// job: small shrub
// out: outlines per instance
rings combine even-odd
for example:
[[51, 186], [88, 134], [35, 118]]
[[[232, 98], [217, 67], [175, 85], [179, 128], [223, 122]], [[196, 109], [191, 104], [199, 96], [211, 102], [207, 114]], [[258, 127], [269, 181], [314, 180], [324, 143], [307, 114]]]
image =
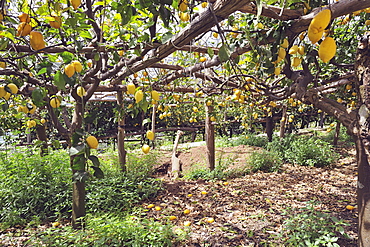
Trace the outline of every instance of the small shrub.
[[42, 220], [46, 218], [55, 218], [62, 214], [67, 214], [71, 206], [71, 179], [70, 175], [68, 154], [65, 152], [55, 152], [42, 157], [36, 154], [30, 155], [26, 152], [14, 152], [5, 156], [0, 160], [0, 177], [1, 181], [0, 186], [0, 217], [2, 228], [24, 223], [31, 220], [36, 216]]
[[275, 135], [272, 141], [273, 142], [268, 142], [266, 145], [266, 149], [272, 152], [274, 152], [278, 154], [282, 159], [285, 159], [285, 152], [290, 149], [290, 148], [292, 144], [297, 138], [295, 135], [291, 134], [290, 134], [288, 136], [287, 134], [284, 138], [276, 137]]
[[107, 215], [93, 217], [89, 214], [86, 221], [88, 225], [82, 230], [76, 231], [67, 226], [60, 228], [50, 228], [45, 231], [31, 237], [29, 241], [30, 244], [40, 246], [51, 246], [55, 247], [60, 246], [74, 246], [78, 247], [83, 246], [134, 246], [151, 246], [155, 247], [172, 246], [172, 243], [176, 240], [176, 236], [172, 231], [172, 225], [163, 223], [149, 219], [147, 219], [131, 216], [118, 217], [107, 214]]
[[311, 138], [298, 138], [292, 142], [290, 148], [286, 150], [284, 155], [285, 159], [291, 162], [300, 165], [307, 166], [324, 167], [329, 166], [339, 157], [332, 149], [330, 145], [326, 142], [319, 139]]
[[257, 151], [253, 152], [249, 158], [248, 162], [248, 166], [249, 166], [251, 171], [254, 172], [260, 171], [267, 172], [272, 172], [279, 171], [280, 168], [282, 164], [282, 160], [276, 153], [264, 150], [262, 150], [257, 152]]
[[343, 226], [350, 225], [343, 220], [340, 220], [326, 213], [315, 210], [313, 201], [306, 206], [298, 210], [287, 210], [286, 214], [291, 216], [284, 221], [281, 233], [278, 237], [284, 241], [284, 246], [331, 246], [340, 247], [337, 243], [340, 236], [348, 238], [348, 234], [345, 234]]
[[262, 147], [264, 148], [268, 142], [268, 141], [267, 137], [263, 136], [251, 135], [247, 135], [245, 136], [240, 136], [236, 139], [231, 141], [233, 147], [234, 146], [245, 145], [258, 147]]
[[229, 175], [227, 171], [227, 165], [223, 165], [219, 164], [221, 165], [216, 165], [215, 169], [212, 172], [209, 168], [203, 167], [197, 167], [189, 171], [184, 177], [186, 179], [195, 180], [199, 179], [212, 180], [219, 180], [226, 179]]

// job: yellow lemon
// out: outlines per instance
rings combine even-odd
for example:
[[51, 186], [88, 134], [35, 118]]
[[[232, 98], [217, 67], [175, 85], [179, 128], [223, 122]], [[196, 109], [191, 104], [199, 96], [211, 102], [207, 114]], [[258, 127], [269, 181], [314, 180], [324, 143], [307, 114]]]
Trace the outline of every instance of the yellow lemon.
[[37, 108], [36, 105], [35, 105], [32, 103], [30, 103], [32, 107], [33, 108], [29, 109], [26, 107], [30, 114], [34, 114]]
[[152, 100], [153, 98], [155, 101], [159, 101], [160, 97], [160, 95], [157, 91], [153, 90], [151, 93]]
[[160, 211], [161, 209], [161, 207], [160, 206], [156, 206], [155, 209], [156, 211]]
[[150, 204], [146, 207], [150, 209], [155, 207], [155, 205], [154, 204]]
[[53, 108], [58, 108], [61, 104], [61, 100], [60, 102], [59, 98], [55, 97], [51, 99], [50, 102], [50, 106]]
[[347, 205], [346, 208], [348, 210], [354, 210], [355, 208], [355, 207], [351, 205]]
[[6, 92], [6, 94], [2, 97], [6, 100], [10, 100], [9, 99], [11, 95], [10, 93]]
[[29, 23], [23, 22], [18, 25], [17, 32], [16, 36], [25, 36], [29, 35], [32, 29], [31, 25], [27, 24]]
[[213, 223], [214, 222], [214, 218], [208, 218], [205, 220], [209, 223]]
[[202, 2], [201, 4], [202, 8], [206, 8], [208, 6], [208, 2]]
[[142, 147], [142, 151], [146, 154], [149, 153], [150, 149], [150, 146], [146, 144], [145, 143]]
[[284, 48], [280, 47], [278, 53], [278, 57], [281, 57], [279, 58], [284, 59], [286, 55], [286, 50]]
[[136, 86], [132, 83], [131, 83], [127, 85], [127, 92], [130, 94], [134, 95], [135, 94]]
[[200, 57], [199, 60], [200, 62], [204, 62], [208, 59], [205, 57]]
[[138, 103], [143, 100], [143, 97], [144, 95], [142, 90], [138, 90], [135, 94], [135, 97], [134, 95], [136, 102], [137, 103]]
[[365, 23], [365, 25], [368, 25], [366, 26], [370, 25], [370, 20], [366, 20]]
[[49, 22], [50, 26], [56, 29], [59, 29], [60, 28], [62, 24], [62, 20], [60, 16], [55, 16], [54, 19], [54, 21], [51, 21]]
[[284, 49], [288, 48], [289, 44], [288, 40], [286, 39], [284, 39], [281, 45], [281, 47], [286, 48]]
[[182, 212], [185, 214], [190, 214], [190, 210], [188, 209], [186, 209]]
[[212, 34], [214, 38], [218, 38], [218, 33], [215, 32]]
[[155, 136], [154, 132], [150, 130], [146, 132], [146, 137], [150, 140], [154, 140]]
[[13, 83], [9, 83], [11, 84], [7, 84], [7, 86], [10, 90], [12, 94], [17, 94], [18, 90], [18, 87]]
[[181, 12], [185, 12], [186, 11], [188, 6], [186, 2], [184, 1], [179, 4], [179, 9]]
[[53, 222], [52, 225], [52, 227], [56, 227], [60, 226], [60, 223], [58, 222]]
[[175, 216], [169, 216], [169, 220], [171, 220], [172, 221], [177, 219], [177, 217]]
[[191, 226], [191, 222], [189, 221], [184, 221], [183, 225], [187, 227], [190, 226]]
[[96, 137], [92, 136], [88, 136], [86, 139], [86, 142], [91, 149], [97, 149], [98, 145], [98, 139], [97, 141]]
[[324, 31], [326, 27], [327, 27], [331, 20], [331, 10], [329, 9], [324, 9], [315, 16], [312, 20], [309, 27], [310, 28], [317, 31], [318, 32]]
[[18, 17], [21, 23], [22, 22], [29, 23], [30, 21], [30, 17], [27, 13], [23, 13], [18, 16]]
[[83, 68], [82, 64], [78, 61], [73, 61], [72, 64], [74, 68], [75, 72], [81, 73], [79, 72], [81, 72]]
[[183, 13], [182, 11], [179, 15], [181, 21], [186, 22], [190, 20], [190, 15], [187, 13]]
[[210, 121], [215, 122], [216, 120], [217, 119], [213, 116], [211, 116], [210, 119]]
[[36, 31], [31, 31], [30, 34], [30, 43], [31, 47], [35, 50], [39, 50], [45, 48], [45, 43], [43, 37], [43, 36], [40, 32]]
[[274, 74], [276, 75], [280, 75], [281, 71], [282, 70], [278, 67], [277, 66], [274, 70]]
[[45, 124], [46, 122], [46, 120], [45, 119], [41, 119], [40, 122], [41, 124]]
[[78, 96], [82, 97], [85, 96], [86, 92], [87, 91], [83, 88], [85, 87], [79, 86], [78, 86], [76, 90]]
[[304, 46], [299, 46], [298, 48], [298, 52], [300, 55], [304, 55], [305, 54], [305, 50]]
[[81, 4], [81, 0], [72, 0], [70, 1], [72, 6], [73, 6], [74, 10], [76, 10]]
[[289, 52], [288, 53], [292, 55], [297, 53], [298, 51], [298, 45], [293, 45], [289, 50]]
[[297, 57], [294, 57], [293, 59], [292, 66], [295, 67], [299, 66], [301, 63], [301, 59]]
[[314, 44], [321, 39], [323, 33], [325, 29], [328, 25], [331, 19], [331, 11], [328, 9], [324, 9], [324, 10], [318, 13], [312, 20], [309, 26], [308, 31], [308, 36], [313, 45]]
[[0, 62], [0, 68], [1, 68], [5, 69], [6, 67], [6, 62]]
[[318, 53], [321, 60], [325, 63], [329, 62], [335, 55], [336, 53], [336, 43], [334, 39], [330, 37], [326, 37], [325, 39], [320, 45]]
[[75, 72], [75, 66], [71, 63], [72, 64], [68, 64], [65, 68], [64, 71], [65, 73], [69, 78], [73, 76]]

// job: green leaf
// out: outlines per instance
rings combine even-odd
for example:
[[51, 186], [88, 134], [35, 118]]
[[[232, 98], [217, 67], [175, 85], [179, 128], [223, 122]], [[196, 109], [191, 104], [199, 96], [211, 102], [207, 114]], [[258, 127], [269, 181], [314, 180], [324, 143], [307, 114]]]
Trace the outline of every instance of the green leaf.
[[208, 47], [207, 50], [208, 55], [212, 58], [214, 55], [214, 50], [210, 47]]
[[0, 46], [0, 50], [5, 50], [8, 45], [9, 41], [10, 40], [6, 40], [2, 41], [1, 39]]
[[87, 158], [90, 159], [95, 167], [99, 167], [100, 166], [100, 162], [97, 156], [91, 155]]
[[38, 71], [37, 75], [39, 75], [43, 74], [47, 72], [47, 68], [45, 67], [44, 67]]
[[44, 101], [43, 100], [44, 97], [46, 96], [44, 91], [40, 88], [39, 87], [35, 88], [32, 92], [32, 100], [35, 104], [35, 105], [40, 107]]
[[65, 82], [64, 74], [63, 74], [59, 71], [57, 71], [54, 77], [54, 79], [53, 84], [60, 90], [65, 90], [66, 80]]
[[140, 103], [140, 107], [144, 112], [145, 114], [148, 109], [149, 105], [149, 103], [145, 101], [145, 103], [144, 101], [141, 105]]
[[121, 24], [124, 25], [128, 24], [130, 22], [132, 15], [133, 17], [133, 12], [137, 11], [134, 9], [133, 11], [133, 7], [129, 5], [124, 8], [123, 7], [123, 12], [121, 12]]
[[102, 170], [98, 167], [92, 166], [93, 167], [90, 167], [94, 169], [94, 173], [93, 175], [97, 178], [101, 179], [104, 178], [104, 174]]
[[220, 49], [219, 50], [219, 58], [221, 62], [225, 62], [225, 61], [229, 60], [230, 56], [230, 51], [228, 49], [226, 45], [222, 45]]
[[173, 36], [174, 35], [170, 32], [166, 32], [168, 33], [163, 34], [161, 39], [162, 43], [164, 43], [171, 39]]
[[171, 11], [166, 8], [167, 7], [162, 6], [159, 8], [159, 12], [162, 20], [165, 26], [165, 27], [169, 27], [169, 23], [171, 16]]
[[3, 105], [2, 103], [2, 107], [3, 111], [5, 111], [9, 109], [9, 105], [6, 101]]
[[77, 156], [73, 159], [72, 170], [80, 171], [84, 171], [85, 169], [86, 160], [84, 156], [82, 155], [78, 155], [80, 156]]
[[70, 156], [77, 155], [84, 153], [85, 149], [85, 145], [77, 145], [79, 146], [74, 146], [70, 148], [69, 153]]
[[142, 124], [143, 126], [148, 123], [151, 123], [151, 119], [149, 118], [147, 118], [143, 120]]
[[89, 174], [85, 171], [78, 171], [74, 173], [72, 178], [73, 182], [85, 182], [88, 178]]

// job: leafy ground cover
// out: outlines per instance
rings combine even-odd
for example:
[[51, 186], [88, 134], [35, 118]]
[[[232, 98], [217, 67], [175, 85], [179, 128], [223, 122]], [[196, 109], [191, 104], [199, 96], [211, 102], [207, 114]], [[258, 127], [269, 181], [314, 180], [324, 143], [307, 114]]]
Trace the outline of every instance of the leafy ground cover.
[[[155, 155], [146, 155], [140, 158], [130, 157], [131, 170], [138, 171], [120, 180], [113, 177], [118, 171], [108, 170], [110, 157], [104, 155], [103, 160], [109, 180], [90, 182], [92, 190], [87, 198], [96, 205], [90, 208], [87, 224], [83, 231], [77, 232], [71, 229], [68, 218], [60, 217], [56, 224], [54, 219], [15, 225], [2, 230], [0, 237], [0, 245], [5, 246], [71, 246], [229, 246], [325, 246], [356, 246], [357, 230], [357, 210], [346, 206], [355, 206], [356, 172], [354, 149], [346, 147], [335, 150], [340, 154], [340, 159], [331, 166], [319, 167], [295, 165], [286, 162], [275, 172], [246, 172], [242, 169], [250, 160], [251, 155], [264, 149], [237, 143], [233, 147], [220, 145], [216, 152], [218, 169], [210, 176], [205, 170], [205, 146], [181, 149], [179, 156], [183, 164], [184, 178], [174, 181], [169, 178], [166, 168], [171, 156], [169, 152], [160, 151]], [[153, 165], [154, 156], [160, 156], [154, 175], [148, 165]], [[163, 189], [158, 192], [157, 185], [150, 176], [162, 180]]]

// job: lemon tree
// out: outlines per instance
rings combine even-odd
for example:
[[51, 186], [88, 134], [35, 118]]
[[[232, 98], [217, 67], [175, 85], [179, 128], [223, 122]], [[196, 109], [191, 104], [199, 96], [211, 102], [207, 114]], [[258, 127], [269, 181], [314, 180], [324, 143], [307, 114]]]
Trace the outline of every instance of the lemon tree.
[[[212, 99], [216, 109], [213, 116], [216, 120], [225, 112], [237, 118], [246, 126], [260, 119], [280, 114], [282, 106], [293, 107], [289, 100], [302, 103], [287, 111], [299, 113], [314, 107], [337, 118], [357, 140], [358, 157], [366, 157], [359, 160], [359, 202], [369, 203], [365, 196], [369, 191], [366, 148], [365, 143], [368, 135], [366, 120], [369, 114], [367, 103], [367, 85], [367, 72], [360, 69], [367, 66], [367, 25], [370, 0], [358, 2], [346, 1], [301, 1], [295, 0], [279, 1], [221, 0], [209, 1], [207, 5], [199, 1], [155, 0], [94, 2], [73, 0], [67, 1], [17, 3], [0, 6], [0, 94], [1, 114], [8, 118], [17, 116], [24, 122], [34, 120], [38, 126], [38, 120], [47, 114], [49, 122], [70, 144], [71, 164], [74, 180], [74, 196], [73, 221], [75, 227], [78, 218], [84, 215], [84, 186], [89, 170], [86, 162], [90, 160], [98, 168], [95, 158], [90, 158], [90, 148], [83, 140], [90, 134], [84, 131], [86, 105], [96, 91], [115, 92], [121, 98], [120, 111], [125, 114], [134, 116], [141, 112], [147, 112], [155, 104], [164, 107], [175, 103], [177, 97], [184, 98], [183, 93], [190, 93], [189, 107], [171, 107], [164, 111], [158, 109], [163, 119], [170, 119], [180, 123], [185, 121], [181, 116], [189, 117], [186, 121], [196, 123], [204, 120], [204, 105], [208, 97]], [[370, 215], [362, 204], [357, 207], [360, 211], [360, 238], [370, 234], [364, 224], [364, 215]], [[154, 91], [165, 94], [168, 102], [163, 98], [158, 101]], [[60, 118], [64, 112], [71, 112], [65, 119]], [[22, 107], [31, 104], [30, 113]], [[100, 176], [99, 169], [92, 168], [94, 173]], [[362, 40], [358, 47], [356, 40]], [[291, 122], [297, 121], [288, 117]]]

